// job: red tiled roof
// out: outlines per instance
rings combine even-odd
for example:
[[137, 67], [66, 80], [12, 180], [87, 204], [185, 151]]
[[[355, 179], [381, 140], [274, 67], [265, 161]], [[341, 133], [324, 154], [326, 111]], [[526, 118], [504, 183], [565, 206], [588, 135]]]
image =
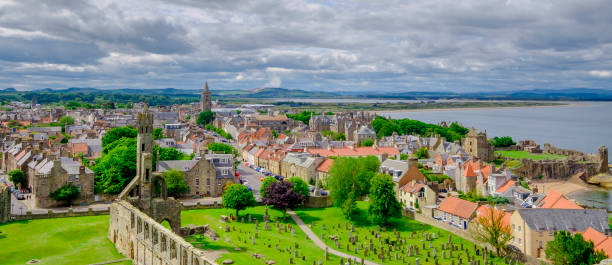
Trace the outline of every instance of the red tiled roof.
[[307, 151], [312, 154], [318, 154], [325, 157], [332, 156], [360, 156], [379, 155], [386, 154], [391, 155], [395, 155], [399, 154], [399, 150], [394, 147], [375, 147], [377, 148], [369, 147], [359, 147], [351, 148], [347, 146], [340, 148], [333, 148], [330, 150], [322, 148], [312, 149], [308, 149]]
[[333, 159], [326, 158], [316, 169], [318, 171], [328, 173], [334, 161]]
[[612, 257], [612, 238], [607, 236], [604, 234], [596, 230], [591, 227], [589, 227], [582, 235], [585, 241], [592, 241], [594, 245], [594, 249], [603, 251], [608, 257]]
[[413, 186], [412, 183], [409, 183], [400, 188], [402, 189], [401, 190], [405, 192], [409, 192], [409, 193], [413, 194], [421, 190], [425, 185], [425, 184], [415, 182]]
[[21, 152], [16, 155], [14, 160], [17, 161], [18, 161], [26, 154], [26, 150], [24, 148]]
[[87, 143], [73, 143], [72, 146], [72, 152], [75, 153], [84, 153], [84, 154], [88, 153], [88, 147]]
[[438, 210], [466, 219], [469, 219], [476, 209], [479, 206], [475, 203], [460, 199], [456, 197], [449, 196], [438, 206]]
[[570, 201], [566, 198], [560, 193], [552, 189], [551, 189], [542, 200], [542, 204], [541, 204], [540, 208], [563, 209], [583, 209], [583, 208]]
[[467, 165], [465, 167], [463, 176], [464, 175], [466, 177], [476, 177], [476, 174], [475, 174], [471, 163], [466, 163]]
[[498, 193], [502, 193], [506, 192], [509, 188], [515, 185], [515, 181], [511, 180], [508, 181], [500, 187], [497, 190]]
[[[501, 214], [503, 215], [502, 219], [502, 223], [505, 225], [510, 225], [510, 218], [512, 214], [507, 212], [505, 212], [495, 209], [493, 209], [494, 213], [494, 216], [497, 216]], [[487, 216], [487, 219], [489, 216], [489, 212], [491, 208], [486, 205], [482, 205], [477, 208], [477, 217], [483, 216]]]

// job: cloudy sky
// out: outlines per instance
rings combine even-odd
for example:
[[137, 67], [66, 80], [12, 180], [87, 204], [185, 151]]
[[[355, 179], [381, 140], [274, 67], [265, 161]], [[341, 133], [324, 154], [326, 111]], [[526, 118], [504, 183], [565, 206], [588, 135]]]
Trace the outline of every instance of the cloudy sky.
[[310, 90], [361, 91], [430, 91], [434, 90], [473, 91], [582, 87], [612, 89], [612, 8], [609, 0], [508, 0], [374, 1], [228, 0], [120, 1], [30, 0], [0, 0], [0, 86], [21, 89], [83, 87], [110, 88], [167, 88], [198, 89], [206, 79], [213, 89], [248, 89], [271, 86]]

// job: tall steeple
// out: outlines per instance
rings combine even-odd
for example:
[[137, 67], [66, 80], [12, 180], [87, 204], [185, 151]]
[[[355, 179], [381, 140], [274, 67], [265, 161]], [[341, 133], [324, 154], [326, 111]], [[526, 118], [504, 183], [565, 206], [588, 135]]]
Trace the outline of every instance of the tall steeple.
[[137, 114], [137, 127], [138, 131], [137, 138], [137, 174], [140, 178], [140, 193], [139, 195], [141, 199], [150, 198], [151, 194], [151, 185], [150, 181], [153, 173], [152, 162], [153, 157], [152, 155], [154, 143], [152, 134], [153, 128], [153, 114], [148, 109], [148, 105], [145, 104], [142, 112]]
[[201, 94], [201, 98], [200, 109], [202, 111], [211, 110], [212, 106], [212, 102], [211, 93], [208, 86], [207, 81], [205, 83], [204, 90]]

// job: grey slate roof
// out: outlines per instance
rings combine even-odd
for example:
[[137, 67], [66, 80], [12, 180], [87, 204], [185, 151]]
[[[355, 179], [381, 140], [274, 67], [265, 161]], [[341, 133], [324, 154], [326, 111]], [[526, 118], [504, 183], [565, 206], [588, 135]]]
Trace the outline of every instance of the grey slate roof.
[[173, 169], [184, 172], [188, 171], [191, 169], [197, 164], [198, 160], [168, 160], [164, 161], [159, 161], [157, 171], [161, 172], [165, 172], [171, 169]]
[[521, 209], [517, 210], [519, 214], [530, 228], [537, 231], [543, 230], [550, 231], [568, 230], [569, 231], [585, 231], [589, 226], [600, 232], [605, 233], [610, 230], [608, 222], [607, 214], [605, 210], [589, 209], [544, 209], [538, 208], [536, 209]]

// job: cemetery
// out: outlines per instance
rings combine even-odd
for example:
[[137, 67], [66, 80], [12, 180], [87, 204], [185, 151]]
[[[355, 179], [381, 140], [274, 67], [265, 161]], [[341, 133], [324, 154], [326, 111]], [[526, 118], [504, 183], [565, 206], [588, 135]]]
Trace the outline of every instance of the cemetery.
[[330, 254], [326, 255], [325, 251], [315, 246], [313, 242], [306, 238], [306, 234], [287, 216], [282, 221], [282, 213], [272, 208], [268, 209], [268, 222], [265, 221], [266, 211], [264, 206], [257, 206], [240, 211], [240, 217], [234, 220], [230, 220], [234, 213], [232, 209], [211, 209], [189, 210], [183, 211], [181, 215], [183, 226], [193, 226], [208, 225], [216, 232], [218, 238], [214, 241], [210, 236], [199, 234], [190, 236], [185, 239], [196, 247], [203, 249], [213, 256], [218, 264], [322, 264], [339, 264], [340, 258]]
[[391, 219], [389, 226], [385, 228], [371, 224], [368, 218], [368, 202], [357, 202], [359, 213], [352, 222], [345, 219], [340, 209], [335, 207], [323, 208], [300, 208], [295, 211], [300, 218], [329, 246], [337, 250], [381, 264], [410, 264], [414, 265], [429, 264], [510, 264], [510, 261], [499, 257], [494, 257], [494, 252], [477, 246], [473, 243], [449, 232], [405, 217]]

